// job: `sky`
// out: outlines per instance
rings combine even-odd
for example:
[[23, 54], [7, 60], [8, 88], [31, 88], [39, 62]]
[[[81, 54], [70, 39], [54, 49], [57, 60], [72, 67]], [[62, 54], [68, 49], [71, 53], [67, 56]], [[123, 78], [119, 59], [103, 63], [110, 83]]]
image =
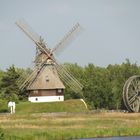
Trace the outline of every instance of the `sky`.
[[53, 48], [73, 26], [78, 22], [83, 27], [83, 31], [68, 46], [61, 52], [59, 56], [57, 56], [57, 60], [62, 63], [76, 63], [82, 66], [88, 65], [88, 63], [92, 63], [97, 66], [104, 67], [108, 66], [110, 64], [120, 64], [126, 61], [124, 59], [129, 59], [131, 63], [136, 63], [140, 65], [140, 0], [10, 0], [0, 0], [0, 69], [4, 70], [13, 64], [17, 67], [25, 68], [29, 67], [34, 60], [35, 54], [35, 44], [16, 26], [15, 22], [23, 18], [32, 28], [37, 34], [41, 35], [48, 44], [49, 48]]

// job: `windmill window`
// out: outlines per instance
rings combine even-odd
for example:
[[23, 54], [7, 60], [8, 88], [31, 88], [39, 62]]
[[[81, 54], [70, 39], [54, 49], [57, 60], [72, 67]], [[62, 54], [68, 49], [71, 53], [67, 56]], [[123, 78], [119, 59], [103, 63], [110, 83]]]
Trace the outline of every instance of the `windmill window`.
[[47, 76], [45, 77], [46, 81], [49, 81], [49, 77]]
[[58, 93], [62, 93], [62, 89], [58, 89], [57, 91]]
[[34, 90], [33, 93], [38, 93], [38, 90]]

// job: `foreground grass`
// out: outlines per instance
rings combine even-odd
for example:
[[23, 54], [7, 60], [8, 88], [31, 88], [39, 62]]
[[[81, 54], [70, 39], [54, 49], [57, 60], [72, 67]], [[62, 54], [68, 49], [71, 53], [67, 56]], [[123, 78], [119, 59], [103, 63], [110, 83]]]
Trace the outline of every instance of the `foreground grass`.
[[140, 135], [140, 114], [117, 113], [95, 113], [89, 112], [87, 113], [39, 113], [24, 115], [25, 114], [5, 115], [1, 115], [0, 118], [0, 127], [1, 127], [4, 134], [4, 138], [7, 140], [9, 139], [12, 140], [63, 140], [79, 138], [100, 137], [114, 136], [139, 135]]

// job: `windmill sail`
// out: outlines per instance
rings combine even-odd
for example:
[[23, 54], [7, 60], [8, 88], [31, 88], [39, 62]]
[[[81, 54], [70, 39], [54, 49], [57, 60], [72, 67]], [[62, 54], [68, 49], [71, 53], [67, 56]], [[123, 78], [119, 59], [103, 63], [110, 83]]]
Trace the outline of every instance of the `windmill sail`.
[[66, 68], [61, 65], [58, 65], [57, 63], [56, 68], [57, 70], [61, 80], [71, 89], [75, 92], [77, 93], [81, 91], [83, 89], [83, 85], [69, 72]]
[[16, 24], [29, 38], [38, 46], [39, 50], [43, 51], [42, 50], [42, 48], [45, 48], [47, 54], [48, 56], [50, 52], [49, 49], [46, 48], [47, 46], [47, 45], [43, 40], [41, 37], [42, 36], [40, 36], [35, 32], [33, 30], [28, 24], [28, 23], [23, 20], [20, 20], [16, 22]]
[[60, 40], [55, 46], [51, 52], [54, 53], [56, 54], [54, 55], [59, 55], [65, 48], [67, 46], [73, 41], [71, 40], [74, 40], [78, 34], [82, 31], [82, 28], [78, 22], [74, 27], [73, 25], [73, 28], [63, 37], [64, 38]]
[[37, 33], [36, 34], [33, 30], [28, 24], [25, 20], [20, 20], [16, 22], [16, 25], [28, 36], [31, 40], [35, 42], [35, 43], [40, 42], [40, 37]]
[[26, 80], [25, 78], [20, 81], [19, 80], [20, 87], [18, 87], [22, 90], [32, 81], [36, 74], [37, 74], [38, 70], [36, 67], [30, 75], [29, 74], [27, 78], [26, 76]]

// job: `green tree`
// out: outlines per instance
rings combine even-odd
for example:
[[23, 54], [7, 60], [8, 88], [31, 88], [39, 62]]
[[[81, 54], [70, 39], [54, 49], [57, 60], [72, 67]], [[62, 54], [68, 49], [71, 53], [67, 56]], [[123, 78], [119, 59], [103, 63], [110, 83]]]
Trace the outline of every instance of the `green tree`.
[[13, 100], [18, 100], [18, 97], [19, 89], [16, 83], [16, 79], [17, 80], [19, 76], [18, 73], [17, 73], [15, 68], [13, 64], [11, 67], [7, 69], [7, 73], [6, 71], [5, 74], [2, 76], [0, 84], [0, 95], [2, 99]]
[[113, 101], [112, 106], [115, 110], [116, 108], [121, 109], [122, 106], [123, 108], [122, 101], [122, 97], [123, 87], [125, 83], [128, 78], [134, 75], [140, 75], [140, 69], [137, 65], [135, 62], [135, 64], [131, 64], [129, 60], [130, 59], [126, 59], [126, 62], [125, 62], [120, 65], [114, 64], [116, 65], [109, 65], [107, 68], [109, 72], [109, 75], [108, 76], [112, 90], [112, 96], [114, 103]]
[[1, 84], [1, 80], [5, 73], [4, 71], [0, 70], [0, 82]]
[[104, 68], [96, 67], [92, 64], [89, 64], [85, 69], [85, 85], [84, 83], [85, 87], [84, 96], [85, 96], [89, 103], [90, 105], [91, 103], [91, 107], [96, 109], [99, 108], [111, 108], [110, 104], [111, 100], [111, 88], [108, 81], [108, 71]]

